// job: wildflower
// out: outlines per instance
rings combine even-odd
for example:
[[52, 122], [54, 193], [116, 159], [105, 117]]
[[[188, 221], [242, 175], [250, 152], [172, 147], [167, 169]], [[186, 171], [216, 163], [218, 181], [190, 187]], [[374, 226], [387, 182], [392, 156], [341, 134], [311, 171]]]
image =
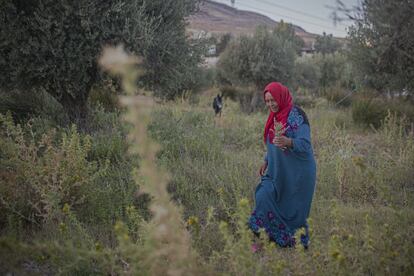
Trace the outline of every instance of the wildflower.
[[64, 233], [65, 232], [67, 231], [67, 227], [65, 223], [61, 222], [59, 225], [59, 230]]
[[122, 239], [127, 242], [128, 240], [129, 242], [129, 237], [127, 233], [125, 233], [122, 235]]
[[62, 209], [63, 213], [65, 214], [69, 214], [70, 210], [70, 205], [67, 203], [65, 203]]
[[199, 222], [198, 217], [194, 216], [190, 216], [188, 220], [187, 219], [187, 224], [190, 226], [194, 225], [194, 226], [198, 225]]
[[353, 156], [352, 159], [353, 164], [358, 167], [362, 169], [365, 169], [366, 168], [363, 157], [359, 156]]
[[248, 199], [244, 198], [242, 198], [239, 203], [240, 206], [243, 207], [247, 207], [249, 206], [249, 202]]
[[253, 243], [251, 247], [251, 249], [253, 253], [257, 253], [261, 251], [262, 247], [261, 245], [257, 243]]
[[339, 255], [340, 257], [340, 252], [338, 250], [334, 250], [331, 254], [331, 255], [334, 259], [338, 259]]
[[276, 216], [272, 213], [274, 212], [269, 211], [268, 214], [269, 221], [270, 220], [271, 220]]
[[95, 245], [95, 250], [98, 251], [102, 251], [102, 244], [98, 242], [96, 242]]

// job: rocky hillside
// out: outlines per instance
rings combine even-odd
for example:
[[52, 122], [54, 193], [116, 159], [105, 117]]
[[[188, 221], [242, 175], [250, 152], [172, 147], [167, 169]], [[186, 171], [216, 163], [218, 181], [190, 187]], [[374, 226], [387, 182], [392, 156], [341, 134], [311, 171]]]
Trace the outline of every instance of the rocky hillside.
[[[207, 0], [202, 4], [201, 4], [199, 12], [193, 15], [188, 18], [189, 24], [189, 31], [201, 31], [201, 30], [212, 33], [231, 33], [236, 35], [243, 34], [250, 34], [254, 32], [257, 25], [265, 25], [272, 28], [278, 24], [278, 23], [268, 17], [254, 12], [239, 10], [231, 7], [227, 5]], [[310, 46], [317, 36], [307, 32], [299, 26], [294, 26], [297, 35], [304, 39], [305, 43]]]

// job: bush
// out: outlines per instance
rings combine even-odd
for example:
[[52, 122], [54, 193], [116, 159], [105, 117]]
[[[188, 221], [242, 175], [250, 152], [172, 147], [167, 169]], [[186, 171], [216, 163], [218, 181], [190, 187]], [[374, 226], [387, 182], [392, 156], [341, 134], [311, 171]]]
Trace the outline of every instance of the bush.
[[115, 218], [121, 218], [125, 216], [125, 207], [134, 205], [142, 217], [148, 217], [149, 213], [147, 209], [148, 198], [135, 196], [139, 188], [132, 178], [131, 169], [138, 166], [137, 158], [127, 154], [128, 145], [126, 141], [126, 126], [120, 123], [119, 114], [105, 112], [101, 107], [91, 111], [86, 130], [91, 134], [81, 134], [74, 126], [69, 129], [56, 129], [46, 121], [40, 118], [32, 119], [23, 125], [16, 125], [13, 121], [11, 115], [1, 115], [0, 126], [0, 131], [1, 152], [0, 157], [1, 167], [6, 169], [2, 172], [1, 185], [2, 200], [0, 207], [3, 215], [0, 219], [1, 225], [7, 225], [10, 219], [40, 226], [45, 222], [57, 217], [64, 204], [68, 204], [81, 222], [92, 225], [97, 223], [103, 228], [111, 227]]
[[324, 94], [325, 98], [330, 102], [334, 104], [339, 107], [347, 107], [351, 106], [352, 102], [352, 91], [347, 90], [338, 85], [334, 86], [332, 86], [325, 89]]
[[246, 112], [244, 113], [249, 113], [261, 110], [265, 107], [262, 100], [262, 93], [253, 87], [249, 86], [244, 87], [228, 86], [221, 86], [220, 90], [223, 97], [228, 98], [235, 101], [239, 103], [241, 111]]
[[321, 76], [320, 69], [314, 58], [305, 56], [303, 57], [298, 57], [295, 61], [294, 73], [293, 84], [297, 91], [300, 88], [304, 88], [309, 90], [313, 95], [316, 94], [319, 86], [319, 81]]
[[373, 98], [358, 97], [353, 101], [352, 108], [352, 115], [354, 122], [367, 126], [371, 125], [377, 128], [381, 125], [382, 120], [386, 117], [388, 111], [394, 114], [398, 117], [405, 118], [410, 122], [414, 122], [414, 111], [413, 104], [408, 101], [397, 99], [393, 99], [389, 100], [381, 97]]
[[88, 105], [93, 108], [96, 108], [100, 106], [104, 108], [107, 112], [114, 112], [119, 106], [117, 94], [117, 87], [113, 84], [111, 80], [107, 80], [106, 82], [101, 85], [96, 84], [92, 88], [89, 94], [88, 99]]
[[86, 160], [91, 148], [91, 141], [89, 136], [81, 136], [73, 126], [67, 133], [62, 133], [61, 139], [57, 138], [56, 130], [51, 130], [43, 135], [40, 141], [35, 141], [33, 137], [24, 137], [31, 133], [30, 124], [25, 131], [20, 125], [13, 124], [11, 116], [0, 115], [1, 141], [1, 163], [1, 167], [6, 169], [3, 172], [1, 198], [3, 216], [0, 223], [4, 225], [11, 218], [39, 225], [45, 222], [50, 222], [59, 218], [61, 209], [65, 203], [77, 210], [80, 210], [85, 207], [85, 201], [88, 195], [92, 193], [91, 188], [98, 175], [104, 172], [105, 167], [99, 168], [96, 163]]
[[266, 27], [261, 26], [257, 28], [253, 37], [246, 36], [242, 36], [237, 39], [231, 41], [226, 49], [221, 56], [217, 65], [221, 73], [220, 73], [227, 83], [234, 85], [253, 85], [259, 88], [263, 87], [270, 82], [276, 80], [280, 82], [287, 83], [291, 82], [294, 65], [294, 60], [296, 55], [294, 46], [294, 42], [290, 36], [286, 37], [276, 31], [272, 33], [268, 31]]
[[352, 116], [353, 120], [356, 124], [368, 126], [372, 125], [373, 127], [377, 128], [381, 126], [381, 121], [386, 117], [387, 111], [386, 107], [384, 106], [384, 102], [380, 100], [374, 99], [359, 98], [353, 102], [352, 107]]
[[406, 117], [409, 122], [413, 123], [414, 121], [414, 103], [410, 102], [411, 101], [397, 99], [393, 99], [393, 100], [387, 102], [387, 108], [393, 113], [400, 117]]

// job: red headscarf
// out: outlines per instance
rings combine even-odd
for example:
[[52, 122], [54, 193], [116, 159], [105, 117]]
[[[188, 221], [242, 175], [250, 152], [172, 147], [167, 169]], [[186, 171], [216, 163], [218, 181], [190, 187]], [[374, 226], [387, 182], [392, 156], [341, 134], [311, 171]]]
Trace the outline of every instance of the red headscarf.
[[276, 102], [278, 106], [278, 111], [275, 113], [271, 111], [269, 115], [265, 126], [264, 133], [264, 141], [266, 145], [266, 140], [268, 134], [269, 136], [269, 140], [272, 144], [273, 139], [275, 135], [274, 130], [274, 118], [278, 122], [285, 126], [286, 126], [287, 122], [288, 116], [293, 106], [293, 101], [289, 91], [287, 87], [278, 82], [272, 82], [267, 85], [264, 90], [263, 97], [265, 97], [266, 91], [270, 93]]

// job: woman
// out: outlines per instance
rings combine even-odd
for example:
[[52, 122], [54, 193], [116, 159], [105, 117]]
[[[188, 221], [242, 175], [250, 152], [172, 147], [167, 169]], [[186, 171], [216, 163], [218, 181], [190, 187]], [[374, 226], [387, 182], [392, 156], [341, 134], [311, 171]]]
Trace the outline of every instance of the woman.
[[315, 185], [316, 173], [316, 165], [311, 144], [310, 127], [306, 114], [298, 107], [294, 105], [288, 88], [277, 82], [272, 82], [265, 87], [264, 94], [265, 102], [270, 111], [264, 130], [264, 141], [267, 148], [267, 152], [264, 163], [260, 169], [261, 182], [256, 189], [255, 196], [256, 204], [255, 209], [249, 220], [249, 227], [258, 235], [260, 228], [264, 228], [270, 239], [283, 247], [294, 246], [296, 242], [294, 236], [297, 229], [304, 227], [306, 232], [301, 237], [301, 242], [307, 249], [309, 241], [308, 227], [306, 222], [309, 215]]

